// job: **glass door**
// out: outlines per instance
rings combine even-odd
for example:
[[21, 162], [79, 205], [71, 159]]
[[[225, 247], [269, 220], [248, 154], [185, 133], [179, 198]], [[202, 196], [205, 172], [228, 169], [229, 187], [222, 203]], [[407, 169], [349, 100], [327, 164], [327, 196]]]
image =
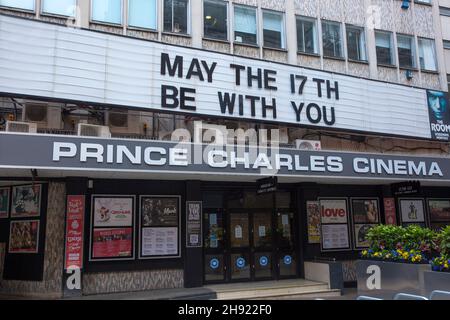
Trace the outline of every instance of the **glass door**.
[[277, 210], [276, 217], [276, 229], [277, 239], [276, 243], [277, 261], [277, 274], [278, 278], [291, 278], [297, 276], [297, 257], [295, 249], [294, 219], [294, 213], [288, 210]]
[[267, 279], [271, 279], [273, 275], [273, 240], [272, 211], [264, 212], [255, 211], [252, 215], [253, 225], [252, 229], [253, 237], [252, 253], [253, 267], [253, 278], [258, 280]]
[[204, 278], [205, 282], [224, 282], [226, 279], [225, 275], [227, 270], [226, 263], [226, 243], [225, 238], [226, 234], [224, 220], [224, 215], [222, 209], [213, 210], [209, 209], [204, 211], [203, 217], [204, 217], [203, 225], [204, 235], [203, 234], [204, 242]]
[[230, 281], [237, 281], [250, 280], [251, 278], [250, 244], [250, 216], [248, 212], [242, 212], [240, 213], [234, 212], [229, 213], [229, 229], [230, 243], [229, 266], [230, 273], [229, 274]]

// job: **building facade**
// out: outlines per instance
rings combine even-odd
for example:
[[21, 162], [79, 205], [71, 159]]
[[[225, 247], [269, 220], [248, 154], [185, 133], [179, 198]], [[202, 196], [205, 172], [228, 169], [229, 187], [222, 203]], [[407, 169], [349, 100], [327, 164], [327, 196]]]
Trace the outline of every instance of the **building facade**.
[[57, 0], [0, 0], [0, 198], [0, 293], [35, 294], [58, 297], [68, 290], [67, 280], [77, 267], [81, 269], [81, 294], [89, 294], [201, 286], [205, 284], [305, 277], [306, 261], [342, 261], [344, 282], [356, 281], [354, 264], [360, 250], [368, 246], [363, 235], [374, 225], [381, 223], [406, 225], [416, 223], [436, 229], [450, 223], [450, 107], [448, 98], [449, 66], [448, 1], [350, 0]]

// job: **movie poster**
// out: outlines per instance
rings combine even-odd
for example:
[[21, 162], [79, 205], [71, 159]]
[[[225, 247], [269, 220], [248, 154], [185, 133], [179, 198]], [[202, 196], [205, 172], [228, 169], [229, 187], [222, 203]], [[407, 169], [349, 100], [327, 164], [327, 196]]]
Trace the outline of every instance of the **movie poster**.
[[133, 256], [132, 248], [133, 238], [133, 228], [116, 228], [114, 229], [93, 229], [93, 234], [92, 259], [118, 258], [124, 258]]
[[361, 249], [369, 247], [369, 242], [366, 238], [367, 232], [377, 224], [355, 224], [354, 228], [355, 234], [354, 233], [355, 241], [355, 248], [357, 249]]
[[348, 225], [344, 224], [338, 224], [334, 225], [322, 225], [322, 250], [336, 250], [349, 249], [350, 247], [349, 237], [348, 230]]
[[321, 224], [331, 224], [348, 223], [348, 214], [347, 203], [346, 199], [321, 199], [320, 204]]
[[39, 220], [21, 220], [19, 221], [11, 221], [10, 228], [9, 249], [9, 253], [38, 253], [39, 235]]
[[384, 206], [385, 220], [385, 224], [388, 225], [397, 225], [396, 209], [395, 204], [395, 198], [383, 198]]
[[0, 219], [3, 218], [8, 218], [9, 210], [9, 199], [10, 189], [8, 188], [0, 188]]
[[41, 191], [41, 184], [34, 184], [36, 185], [16, 186], [12, 187], [12, 199], [11, 214], [11, 218], [31, 217], [35, 217], [40, 215]]
[[355, 224], [379, 224], [379, 210], [378, 199], [352, 199], [352, 204], [353, 220]]
[[133, 197], [104, 197], [94, 196], [94, 227], [127, 227], [132, 226], [133, 222]]
[[422, 225], [425, 221], [424, 209], [423, 200], [419, 199], [400, 199], [400, 208], [402, 223], [412, 224], [416, 223]]
[[438, 222], [442, 221], [446, 221], [450, 223], [450, 199], [431, 199], [433, 200], [428, 200], [428, 203], [430, 215], [430, 220]]
[[145, 196], [141, 198], [141, 226], [146, 227], [178, 227], [179, 223], [179, 197], [161, 197]]
[[450, 125], [449, 97], [447, 93], [439, 91], [427, 90], [427, 97], [429, 114], [431, 134], [432, 139], [444, 141], [450, 141], [450, 131], [448, 128]]
[[320, 243], [320, 215], [319, 202], [317, 201], [307, 201], [306, 206], [307, 204], [307, 210], [308, 232], [308, 242], [309, 244], [313, 244]]

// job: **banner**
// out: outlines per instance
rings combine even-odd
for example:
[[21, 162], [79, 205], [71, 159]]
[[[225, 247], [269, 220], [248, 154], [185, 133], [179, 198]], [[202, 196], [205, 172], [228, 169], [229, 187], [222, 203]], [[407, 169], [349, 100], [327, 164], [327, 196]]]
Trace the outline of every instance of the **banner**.
[[431, 132], [432, 139], [444, 141], [450, 141], [450, 114], [449, 97], [448, 93], [437, 91], [427, 90], [427, 97], [429, 116], [430, 120]]
[[66, 232], [65, 247], [65, 267], [66, 271], [70, 267], [74, 267], [83, 268], [84, 225], [85, 203], [85, 197], [82, 195], [67, 195], [67, 200]]

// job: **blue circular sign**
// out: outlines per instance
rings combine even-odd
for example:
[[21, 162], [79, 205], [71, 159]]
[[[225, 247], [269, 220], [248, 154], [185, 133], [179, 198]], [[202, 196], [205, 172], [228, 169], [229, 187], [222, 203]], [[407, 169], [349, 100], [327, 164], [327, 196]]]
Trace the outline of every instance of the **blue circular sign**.
[[268, 265], [268, 261], [269, 261], [267, 257], [265, 256], [261, 256], [259, 259], [259, 261], [260, 265], [264, 267]]
[[236, 265], [238, 268], [242, 268], [245, 267], [245, 259], [241, 257], [236, 260]]
[[220, 264], [218, 259], [216, 258], [214, 258], [210, 260], [210, 266], [212, 269], [216, 269], [218, 268]]
[[287, 256], [284, 256], [283, 260], [285, 265], [290, 265], [292, 262], [292, 257], [289, 255], [285, 255]]

